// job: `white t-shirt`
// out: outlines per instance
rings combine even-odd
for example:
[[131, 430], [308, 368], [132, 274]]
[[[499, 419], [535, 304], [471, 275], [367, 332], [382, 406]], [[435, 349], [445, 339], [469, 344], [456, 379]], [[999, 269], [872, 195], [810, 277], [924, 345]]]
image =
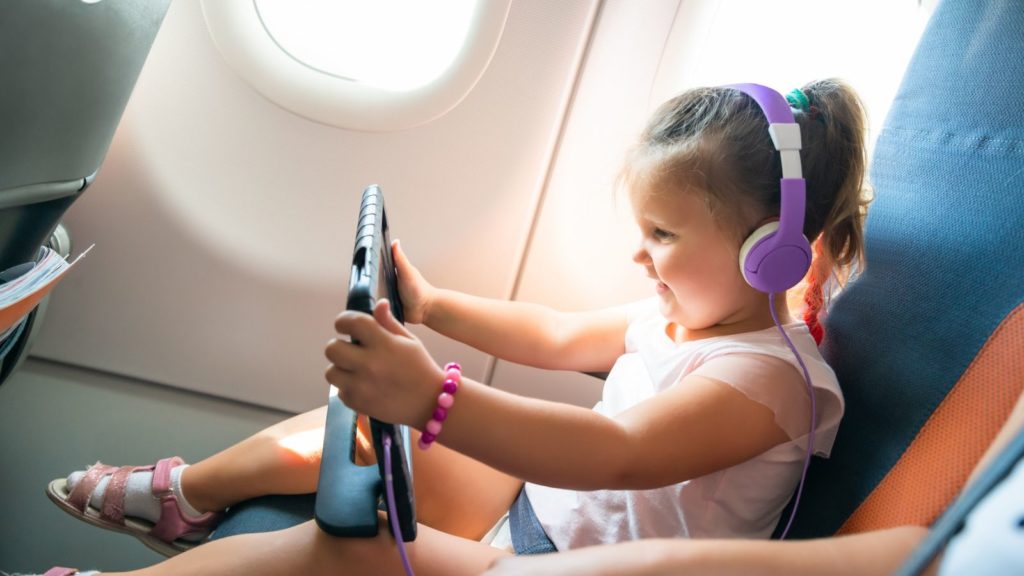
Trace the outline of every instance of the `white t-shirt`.
[[[632, 305], [626, 337], [626, 353], [619, 358], [606, 379], [602, 399], [593, 410], [612, 417], [682, 381], [685, 376], [696, 374], [724, 382], [775, 412], [776, 422], [792, 438], [746, 462], [674, 485], [650, 490], [618, 490], [574, 491], [527, 483], [525, 488], [535, 512], [551, 541], [560, 550], [653, 537], [732, 538], [769, 538], [799, 481], [807, 448], [807, 433], [810, 421], [810, 404], [805, 385], [775, 383], [768, 375], [800, 366], [776, 327], [754, 332], [676, 343], [666, 333], [667, 320], [658, 312], [656, 299]], [[843, 413], [844, 402], [835, 374], [822, 358], [806, 325], [801, 322], [783, 326], [804, 360], [815, 390], [817, 423], [813, 452], [828, 457]]]

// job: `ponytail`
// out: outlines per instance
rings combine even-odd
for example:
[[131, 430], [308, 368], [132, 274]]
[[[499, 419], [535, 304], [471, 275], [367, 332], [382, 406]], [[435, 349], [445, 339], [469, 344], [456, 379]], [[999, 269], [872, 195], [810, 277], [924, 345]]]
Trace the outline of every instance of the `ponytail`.
[[808, 190], [808, 206], [805, 232], [814, 242], [814, 258], [806, 282], [803, 300], [805, 305], [803, 317], [818, 342], [824, 337], [822, 323], [830, 295], [864, 267], [864, 246], [863, 227], [870, 198], [865, 187], [867, 158], [866, 153], [866, 118], [863, 105], [854, 90], [835, 78], [810, 83], [802, 88], [810, 103], [810, 112], [796, 114], [804, 140], [802, 158]]

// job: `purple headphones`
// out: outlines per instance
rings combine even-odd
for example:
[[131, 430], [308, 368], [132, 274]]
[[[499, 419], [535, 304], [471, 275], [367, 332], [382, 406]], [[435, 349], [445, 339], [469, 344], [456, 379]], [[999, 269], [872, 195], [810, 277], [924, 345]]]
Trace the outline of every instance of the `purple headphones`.
[[739, 264], [745, 280], [754, 288], [764, 293], [780, 293], [796, 285], [808, 271], [812, 256], [810, 245], [803, 232], [806, 197], [806, 183], [802, 176], [800, 156], [801, 142], [800, 129], [785, 98], [773, 89], [758, 84], [744, 83], [724, 86], [746, 93], [759, 105], [769, 123], [769, 133], [782, 161], [782, 171], [779, 221], [765, 224], [755, 230], [742, 244], [739, 254]]
[[788, 102], [782, 95], [763, 85], [746, 83], [725, 86], [740, 91], [754, 99], [769, 122], [769, 132], [775, 148], [781, 156], [782, 171], [779, 221], [760, 226], [743, 243], [739, 253], [739, 264], [745, 280], [755, 289], [769, 294], [769, 306], [775, 323], [801, 368], [811, 402], [810, 417], [810, 431], [803, 467], [789, 519], [779, 538], [784, 540], [794, 520], [799, 504], [813, 451], [817, 412], [813, 387], [809, 372], [799, 352], [780, 323], [774, 309], [774, 294], [783, 292], [799, 283], [809, 269], [812, 256], [810, 245], [803, 233], [806, 199], [806, 183], [802, 176], [800, 156], [801, 136]]

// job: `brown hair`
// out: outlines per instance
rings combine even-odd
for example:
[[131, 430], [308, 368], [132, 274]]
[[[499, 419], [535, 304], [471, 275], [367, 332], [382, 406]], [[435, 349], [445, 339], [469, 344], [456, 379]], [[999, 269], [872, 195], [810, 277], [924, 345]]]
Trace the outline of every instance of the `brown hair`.
[[[628, 187], [642, 182], [657, 184], [650, 188], [668, 191], [700, 191], [723, 228], [733, 233], [739, 243], [766, 219], [779, 214], [781, 162], [768, 134], [768, 122], [757, 103], [743, 92], [723, 87], [692, 89], [664, 103], [652, 117], [628, 155], [619, 180]], [[804, 297], [809, 313], [804, 316], [814, 331], [823, 302], [822, 286], [834, 277], [842, 284], [853, 271], [863, 267], [863, 225], [869, 200], [865, 186], [866, 156], [866, 119], [863, 105], [851, 87], [836, 78], [811, 82], [801, 88], [811, 105], [807, 111], [794, 109], [794, 117], [800, 126], [802, 145], [800, 154], [803, 174], [807, 184], [807, 205], [803, 233], [815, 246], [815, 257], [808, 278]]]

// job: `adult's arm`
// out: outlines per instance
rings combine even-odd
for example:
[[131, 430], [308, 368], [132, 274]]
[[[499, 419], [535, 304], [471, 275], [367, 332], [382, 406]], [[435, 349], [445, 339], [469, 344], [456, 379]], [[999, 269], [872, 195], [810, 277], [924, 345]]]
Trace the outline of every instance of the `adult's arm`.
[[827, 574], [834, 576], [859, 576], [888, 575], [895, 571], [914, 547], [923, 539], [928, 531], [922, 527], [907, 526], [846, 536], [810, 540], [778, 541], [756, 540], [643, 540], [608, 546], [597, 546], [561, 553], [538, 556], [519, 556], [500, 559], [486, 572], [486, 576], [510, 576], [522, 574], [545, 576], [585, 574], [595, 576], [640, 576], [698, 574], [702, 576], [751, 576], [755, 575], [816, 576]]

